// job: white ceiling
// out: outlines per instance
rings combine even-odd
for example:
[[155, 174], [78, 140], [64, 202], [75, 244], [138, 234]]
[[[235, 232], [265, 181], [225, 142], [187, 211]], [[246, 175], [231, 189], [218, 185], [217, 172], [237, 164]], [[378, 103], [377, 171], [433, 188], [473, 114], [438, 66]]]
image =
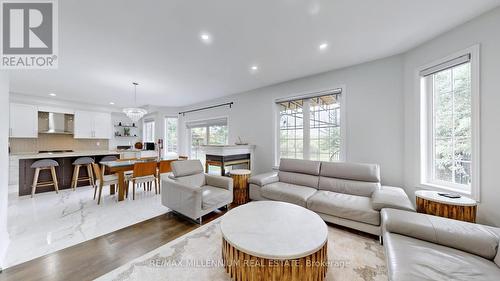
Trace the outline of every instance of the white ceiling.
[[[60, 0], [59, 5], [59, 70], [12, 71], [11, 92], [49, 97], [48, 93], [53, 92], [57, 94], [56, 98], [88, 103], [106, 105], [113, 101], [117, 107], [134, 105], [132, 81], [139, 81], [138, 93], [139, 105], [181, 106], [326, 71], [401, 53], [500, 4], [499, 0], [308, 0], [170, 0], [166, 1], [148, 0]], [[202, 31], [212, 35], [212, 44], [206, 44], [199, 39]], [[321, 52], [318, 47], [322, 42], [328, 42], [328, 48]], [[257, 73], [251, 73], [250, 68], [254, 64], [259, 66]]]

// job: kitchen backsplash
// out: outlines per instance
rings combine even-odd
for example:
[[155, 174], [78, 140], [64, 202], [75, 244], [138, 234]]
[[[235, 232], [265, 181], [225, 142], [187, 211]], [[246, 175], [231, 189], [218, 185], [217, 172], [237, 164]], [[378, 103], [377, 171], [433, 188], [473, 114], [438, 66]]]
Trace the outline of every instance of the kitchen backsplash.
[[44, 134], [39, 134], [37, 138], [9, 138], [10, 146], [10, 152], [12, 153], [37, 152], [41, 150], [72, 150], [76, 151], [89, 150], [109, 150], [109, 141], [106, 139], [74, 139], [72, 135]]

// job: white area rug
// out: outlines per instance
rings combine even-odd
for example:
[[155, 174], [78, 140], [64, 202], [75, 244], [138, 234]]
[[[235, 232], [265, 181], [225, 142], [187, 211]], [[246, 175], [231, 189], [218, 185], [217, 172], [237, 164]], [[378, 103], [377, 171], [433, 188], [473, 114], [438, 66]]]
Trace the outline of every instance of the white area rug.
[[[217, 280], [226, 281], [231, 281], [222, 265], [221, 254], [221, 234], [219, 226], [220, 218], [209, 223], [138, 258], [97, 279], [101, 281], [144, 280], [173, 280], [177, 281], [184, 280], [211, 281]], [[387, 280], [385, 258], [383, 248], [378, 241], [343, 230], [329, 226], [328, 243], [328, 253], [330, 265], [327, 275], [327, 280], [357, 280], [370, 281]]]

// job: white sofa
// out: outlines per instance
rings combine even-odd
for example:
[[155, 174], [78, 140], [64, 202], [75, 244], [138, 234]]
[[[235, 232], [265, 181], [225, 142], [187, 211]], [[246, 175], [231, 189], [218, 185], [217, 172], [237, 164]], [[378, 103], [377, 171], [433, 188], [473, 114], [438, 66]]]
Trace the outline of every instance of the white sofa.
[[202, 223], [202, 216], [207, 214], [222, 207], [227, 207], [233, 200], [233, 178], [204, 174], [203, 167], [199, 160], [186, 160], [184, 161], [175, 161], [171, 163], [172, 171], [172, 175], [162, 180], [162, 204], [173, 211], [181, 214], [195, 221], [200, 224]]
[[288, 202], [302, 206], [316, 212], [326, 221], [376, 235], [381, 236], [381, 222], [380, 209], [385, 208], [391, 208], [414, 211], [414, 207], [403, 189], [397, 187], [381, 186], [380, 181], [380, 170], [377, 164], [367, 164], [332, 162], [326, 162], [291, 159], [281, 159], [278, 172], [273, 172], [254, 176], [250, 178], [250, 199], [255, 200], [272, 200]]

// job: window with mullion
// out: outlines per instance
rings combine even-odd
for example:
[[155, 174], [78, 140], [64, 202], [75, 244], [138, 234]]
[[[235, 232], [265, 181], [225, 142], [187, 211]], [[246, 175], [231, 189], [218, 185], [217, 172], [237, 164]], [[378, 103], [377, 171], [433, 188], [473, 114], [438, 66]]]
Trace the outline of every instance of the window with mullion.
[[324, 95], [297, 100], [287, 101], [277, 103], [279, 110], [279, 140], [278, 144], [279, 158], [284, 158], [305, 159], [327, 161], [335, 161], [340, 160], [342, 140], [341, 138], [340, 107], [339, 94], [333, 94], [329, 95]]
[[471, 149], [472, 143], [471, 108], [471, 81], [470, 62], [462, 64], [440, 71], [432, 75], [432, 100], [433, 104], [432, 115], [433, 124], [432, 133], [432, 157], [431, 182], [442, 183], [449, 183], [469, 190], [471, 182]]

